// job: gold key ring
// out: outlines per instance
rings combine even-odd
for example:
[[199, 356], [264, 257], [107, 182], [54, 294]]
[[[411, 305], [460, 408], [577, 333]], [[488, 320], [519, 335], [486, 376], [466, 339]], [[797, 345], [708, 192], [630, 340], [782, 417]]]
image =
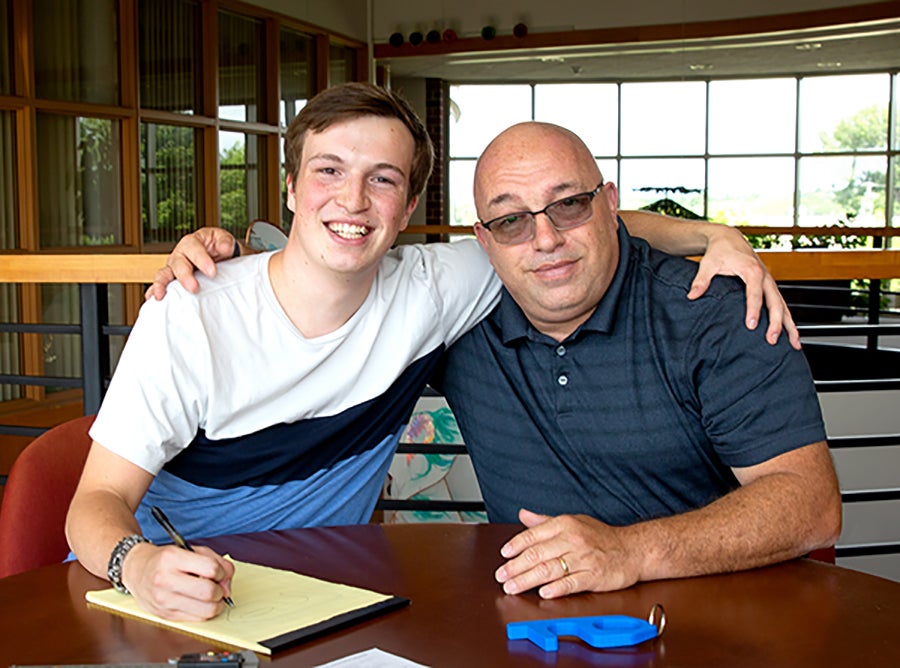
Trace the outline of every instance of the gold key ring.
[[[652, 606], [649, 614], [648, 621], [650, 624], [657, 627], [657, 637], [663, 636], [662, 635], [666, 626], [666, 614], [664, 608], [661, 603], [657, 603]], [[657, 616], [658, 618], [658, 624], [657, 621]]]

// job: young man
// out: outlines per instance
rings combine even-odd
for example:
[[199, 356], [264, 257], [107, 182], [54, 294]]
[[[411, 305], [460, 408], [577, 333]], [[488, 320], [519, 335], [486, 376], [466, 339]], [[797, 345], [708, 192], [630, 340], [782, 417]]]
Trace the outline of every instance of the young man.
[[[230, 590], [231, 564], [206, 549], [194, 553], [148, 543], [167, 539], [150, 518], [149, 507], [160, 505], [186, 537], [368, 520], [403, 425], [441, 353], [494, 307], [500, 286], [477, 242], [391, 247], [414, 209], [431, 167], [430, 141], [419, 119], [401, 98], [373, 86], [355, 84], [329, 89], [312, 100], [292, 123], [286, 139], [289, 203], [295, 218], [285, 250], [230, 262], [195, 295], [176, 287], [166, 300], [147, 302], [134, 328], [91, 434], [95, 441], [68, 516], [67, 532], [73, 552], [93, 574], [107, 574], [117, 587], [132, 592], [144, 608], [176, 620], [206, 618], [219, 613]], [[729, 248], [732, 231], [717, 229], [715, 246]], [[758, 273], [754, 256], [742, 266]]]
[[492, 522], [522, 522], [527, 528], [501, 549], [508, 560], [495, 574], [508, 594], [538, 587], [542, 597], [551, 598], [586, 590], [615, 590], [639, 581], [753, 568], [835, 544], [841, 528], [841, 499], [812, 380], [804, 356], [782, 341], [773, 347], [737, 323], [745, 305], [740, 283], [717, 277], [702, 298], [691, 302], [683, 298], [695, 274], [690, 262], [657, 252], [630, 236], [617, 217], [617, 188], [603, 179], [588, 149], [575, 134], [552, 124], [528, 123], [510, 127], [491, 143], [478, 162], [475, 175], [476, 233], [504, 286], [500, 306], [449, 350], [441, 388], [458, 418]]
[[95, 441], [69, 513], [66, 530], [73, 552], [88, 570], [131, 592], [143, 607], [170, 619], [207, 618], [220, 612], [229, 589], [232, 565], [206, 549], [193, 553], [148, 542], [168, 542], [164, 532], [150, 517], [150, 506], [159, 505], [186, 537], [312, 525], [358, 523], [369, 520], [401, 430], [442, 350], [491, 309], [500, 286], [478, 244], [411, 246], [387, 253], [408, 220], [432, 167], [431, 143], [423, 126], [409, 106], [396, 96], [372, 86], [356, 85], [329, 90], [312, 100], [292, 124], [285, 141], [290, 206], [296, 216], [285, 250], [230, 262], [198, 295], [174, 289], [166, 300], [146, 303], [128, 342], [91, 434]]

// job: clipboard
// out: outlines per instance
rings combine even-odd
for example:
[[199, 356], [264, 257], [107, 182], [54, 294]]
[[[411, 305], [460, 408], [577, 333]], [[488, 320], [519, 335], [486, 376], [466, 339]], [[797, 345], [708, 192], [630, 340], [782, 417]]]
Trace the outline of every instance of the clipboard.
[[409, 605], [410, 599], [393, 595], [391, 598], [369, 606], [345, 613], [302, 629], [295, 630], [261, 642], [260, 645], [269, 648], [274, 653], [290, 648], [308, 641], [351, 626], [393, 610]]
[[87, 605], [127, 617], [134, 618], [218, 643], [228, 648], [246, 649], [269, 655], [409, 605], [410, 599], [323, 580], [293, 572], [232, 560], [236, 569], [232, 584], [232, 596], [236, 607], [227, 609], [214, 619], [196, 622], [181, 622], [164, 619], [139, 607], [133, 597], [110, 588], [86, 593]]

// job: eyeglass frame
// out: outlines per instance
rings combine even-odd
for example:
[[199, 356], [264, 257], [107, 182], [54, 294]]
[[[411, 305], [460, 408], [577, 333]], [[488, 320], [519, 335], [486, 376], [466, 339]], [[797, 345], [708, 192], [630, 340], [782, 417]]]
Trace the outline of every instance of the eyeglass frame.
[[560, 227], [547, 210], [570, 199], [587, 196], [591, 204], [606, 183], [602, 178], [597, 187], [593, 190], [566, 196], [549, 203], [542, 209], [538, 211], [513, 211], [494, 218], [486, 222], [478, 221], [476, 222], [493, 235], [491, 226], [505, 218], [516, 215], [530, 215], [532, 222], [530, 235], [518, 241], [504, 243], [494, 238], [499, 245], [518, 245], [532, 240], [536, 233], [536, 216], [543, 213], [556, 231], [564, 231], [574, 229], [589, 221], [593, 216], [589, 215], [583, 220], [570, 226]]

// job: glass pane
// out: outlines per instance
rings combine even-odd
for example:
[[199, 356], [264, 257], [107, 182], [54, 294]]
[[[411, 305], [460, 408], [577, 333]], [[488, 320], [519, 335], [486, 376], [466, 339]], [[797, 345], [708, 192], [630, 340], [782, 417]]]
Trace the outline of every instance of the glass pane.
[[[0, 331], [0, 374], [20, 374], [19, 334]], [[16, 285], [5, 283], [0, 285], [0, 322], [11, 323], [19, 323]], [[0, 402], [18, 398], [21, 396], [21, 389], [19, 385], [0, 384]]]
[[702, 82], [658, 82], [654, 83], [626, 83], [622, 85], [622, 105], [621, 154], [631, 156], [703, 154], [705, 149], [706, 85]]
[[894, 181], [892, 191], [895, 195], [893, 201], [893, 210], [890, 217], [890, 227], [900, 227], [900, 158], [892, 157], [893, 177]]
[[140, 107], [194, 114], [198, 109], [199, 83], [198, 79], [199, 41], [197, 37], [198, 13], [199, 4], [195, 0], [140, 0], [138, 28], [139, 34]]
[[[44, 375], [69, 378], [82, 376], [80, 335], [72, 334], [42, 334]], [[80, 324], [80, 302], [78, 286], [71, 284], [43, 284], [41, 288], [42, 322], [56, 324]], [[48, 386], [47, 391], [52, 393], [66, 388]]]
[[143, 243], [172, 242], [196, 228], [198, 217], [195, 152], [195, 131], [191, 128], [141, 123], [141, 179]]
[[282, 136], [279, 141], [280, 186], [281, 198], [281, 214], [282, 228], [287, 234], [290, 231], [293, 220], [293, 213], [287, 206], [287, 197], [286, 174], [284, 152], [284, 139]]
[[885, 150], [887, 143], [887, 113], [890, 88], [889, 74], [866, 75], [809, 77], [801, 80], [800, 89], [800, 152], [842, 152], [864, 150]]
[[[118, 284], [109, 284], [107, 287], [107, 299], [108, 319], [110, 325], [122, 325], [126, 324], [125, 310], [125, 290], [124, 285]], [[114, 370], [119, 360], [127, 338], [126, 336], [118, 335], [109, 335], [109, 343], [110, 371]]]
[[893, 102], [894, 123], [892, 137], [892, 148], [895, 150], [900, 150], [900, 109], [897, 108], [900, 103], [900, 75], [894, 73], [893, 80], [892, 98]]
[[793, 153], [795, 148], [796, 98], [796, 79], [760, 79], [756, 80], [714, 81], [710, 82], [709, 125], [709, 150], [711, 154], [766, 153]]
[[594, 155], [616, 156], [618, 149], [618, 86], [614, 84], [547, 84], [535, 86], [535, 120], [553, 123], [569, 129], [579, 135]]
[[599, 170], [604, 181], [611, 181], [618, 186], [620, 180], [619, 169], [619, 164], [617, 160], [611, 159], [602, 160], [595, 160]]
[[450, 199], [449, 216], [449, 224], [471, 226], [478, 219], [473, 198], [473, 181], [475, 165], [475, 160], [454, 160], [449, 163], [449, 195]]
[[219, 118], [240, 121], [258, 121], [258, 110], [262, 103], [262, 87], [264, 79], [262, 74], [263, 52], [262, 46], [264, 34], [262, 21], [219, 11], [219, 67], [218, 71], [219, 89]]
[[492, 139], [503, 130], [515, 123], [532, 120], [531, 86], [526, 85], [466, 85], [450, 87], [450, 100], [449, 147], [450, 157], [466, 157], [477, 158]]
[[40, 246], [54, 247], [121, 244], [121, 205], [120, 128], [118, 123], [105, 119], [60, 116], [46, 113], [37, 113], [37, 158]]
[[118, 84], [117, 57], [118, 41], [116, 0], [33, 0], [35, 86], [37, 97], [108, 104], [116, 104], [118, 100]]
[[709, 160], [708, 191], [708, 216], [710, 220], [736, 225], [769, 226], [793, 226], [794, 159], [789, 157], [780, 158], [714, 158]]
[[648, 208], [673, 214], [677, 213], [682, 217], [703, 217], [704, 161], [701, 159], [632, 159], [621, 161], [621, 173], [619, 187], [619, 208], [624, 209]]
[[15, 124], [13, 112], [0, 111], [0, 249], [12, 249], [16, 247], [16, 182], [15, 159]]
[[310, 36], [282, 28], [280, 35], [280, 77], [281, 91], [280, 122], [282, 126], [286, 127], [305, 105], [306, 101], [312, 96], [313, 76], [314, 72], [313, 51], [313, 40]]
[[804, 158], [800, 160], [800, 191], [799, 224], [806, 226], [820, 226], [842, 224], [857, 226], [885, 226], [885, 187], [887, 162], [885, 156], [859, 157], [837, 156]]
[[250, 222], [260, 218], [261, 204], [263, 196], [259, 180], [259, 143], [256, 135], [230, 132], [219, 132], [220, 188], [220, 225], [231, 232], [237, 238], [243, 239]]
[[11, 5], [9, 0], [0, 0], [0, 94], [12, 94], [13, 81], [12, 72], [12, 47], [13, 41], [12, 32]]
[[356, 80], [356, 51], [350, 47], [340, 46], [331, 44], [329, 50], [329, 75], [328, 86], [334, 86]]

